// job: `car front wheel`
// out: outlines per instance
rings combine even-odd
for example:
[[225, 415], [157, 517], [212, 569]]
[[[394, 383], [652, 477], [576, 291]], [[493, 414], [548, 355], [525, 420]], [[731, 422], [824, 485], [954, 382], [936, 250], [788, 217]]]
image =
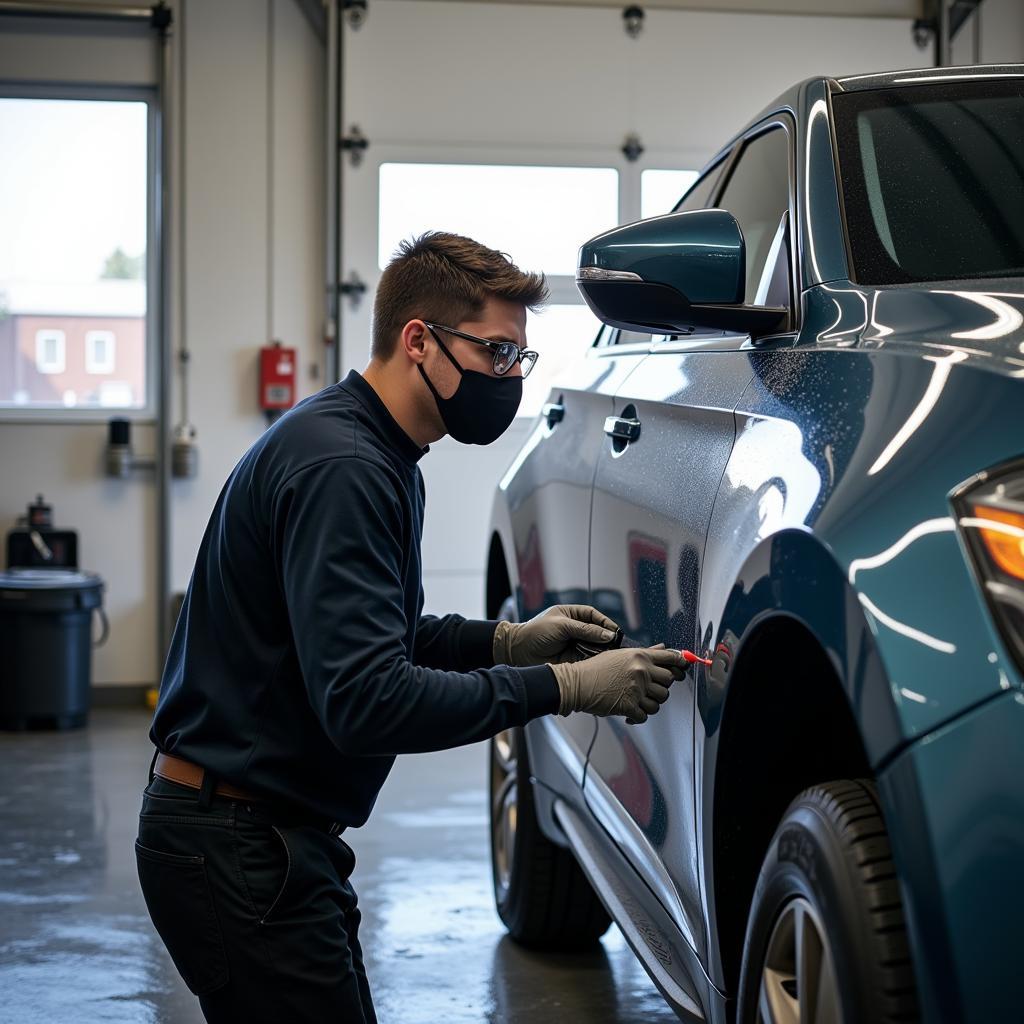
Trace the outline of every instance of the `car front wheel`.
[[492, 867], [497, 912], [513, 938], [524, 945], [538, 949], [583, 950], [594, 946], [610, 925], [610, 918], [571, 851], [554, 843], [543, 834], [537, 822], [525, 734], [520, 727], [500, 733], [491, 740], [490, 774]]
[[897, 1024], [918, 1021], [916, 992], [897, 878], [875, 785], [871, 782], [843, 780], [808, 788], [791, 804], [773, 838], [761, 870], [749, 916], [741, 972], [738, 1020], [743, 1024]]

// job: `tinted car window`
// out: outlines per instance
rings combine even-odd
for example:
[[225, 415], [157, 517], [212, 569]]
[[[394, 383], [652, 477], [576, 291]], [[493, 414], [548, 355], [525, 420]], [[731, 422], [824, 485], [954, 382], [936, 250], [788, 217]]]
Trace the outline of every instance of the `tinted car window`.
[[832, 97], [847, 228], [857, 281], [884, 284], [997, 276], [1020, 276], [1024, 265], [1024, 83], [1008, 80], [992, 83], [964, 82], [842, 94]]
[[732, 214], [739, 224], [746, 244], [746, 276], [745, 303], [753, 303], [763, 269], [781, 220], [789, 205], [789, 183], [788, 134], [779, 127], [757, 136], [746, 144], [716, 205]]
[[650, 344], [652, 337], [650, 334], [636, 332], [623, 330], [618, 330], [615, 344], [623, 345], [636, 344]]
[[653, 342], [657, 342], [665, 340], [667, 336], [662, 334], [652, 334], [621, 330], [617, 330], [612, 340], [611, 344], [624, 345], [641, 344], [648, 345]]
[[721, 164], [719, 163], [696, 182], [677, 205], [672, 212], [686, 212], [708, 208], [713, 190], [721, 169]]
[[641, 344], [648, 345], [653, 341], [662, 341], [668, 336], [628, 331], [611, 327], [605, 324], [601, 328], [594, 343], [595, 347], [604, 348], [616, 345], [626, 345]]

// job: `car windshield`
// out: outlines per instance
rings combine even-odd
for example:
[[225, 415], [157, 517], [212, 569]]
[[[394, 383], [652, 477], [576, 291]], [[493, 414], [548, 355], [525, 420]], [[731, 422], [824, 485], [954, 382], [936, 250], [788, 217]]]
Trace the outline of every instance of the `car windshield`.
[[961, 81], [833, 95], [833, 105], [843, 199], [855, 280], [861, 283], [884, 284], [1024, 275], [1024, 78], [981, 81]]

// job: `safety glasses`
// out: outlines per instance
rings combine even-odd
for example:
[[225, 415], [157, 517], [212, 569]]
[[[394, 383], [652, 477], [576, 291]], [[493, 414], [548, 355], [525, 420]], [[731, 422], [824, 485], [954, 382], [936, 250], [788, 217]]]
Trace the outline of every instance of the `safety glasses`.
[[[440, 330], [464, 339], [490, 348], [493, 353], [493, 369], [495, 374], [500, 376], [506, 374], [519, 361], [522, 367], [522, 377], [527, 378], [540, 356], [538, 352], [527, 349], [520, 349], [518, 345], [510, 341], [494, 341], [478, 337], [446, 326], [423, 321], [431, 331]], [[435, 340], [440, 341], [435, 334]]]

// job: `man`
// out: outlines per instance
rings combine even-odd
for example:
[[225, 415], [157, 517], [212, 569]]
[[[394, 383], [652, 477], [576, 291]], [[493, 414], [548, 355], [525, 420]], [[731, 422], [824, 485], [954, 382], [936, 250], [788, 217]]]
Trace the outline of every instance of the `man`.
[[519, 271], [504, 255], [460, 236], [435, 232], [403, 245], [381, 278], [375, 302], [371, 360], [363, 376], [355, 372], [300, 404], [265, 433], [242, 458], [221, 492], [201, 545], [164, 672], [151, 735], [158, 751], [143, 802], [136, 850], [140, 879], [152, 920], [209, 1022], [374, 1022], [375, 1016], [358, 938], [359, 913], [350, 878], [356, 858], [339, 833], [365, 822], [397, 754], [448, 748], [486, 738], [546, 713], [620, 715], [637, 724], [656, 711], [684, 669], [677, 653], [660, 648], [608, 651], [580, 661], [575, 642], [606, 643], [617, 625], [589, 606], [559, 606], [524, 624], [468, 621], [457, 615], [423, 617], [420, 546], [425, 492], [417, 461], [446, 433], [463, 442], [489, 444], [510, 425], [520, 402], [522, 379], [537, 357], [525, 348], [526, 312], [547, 298], [543, 277]]

